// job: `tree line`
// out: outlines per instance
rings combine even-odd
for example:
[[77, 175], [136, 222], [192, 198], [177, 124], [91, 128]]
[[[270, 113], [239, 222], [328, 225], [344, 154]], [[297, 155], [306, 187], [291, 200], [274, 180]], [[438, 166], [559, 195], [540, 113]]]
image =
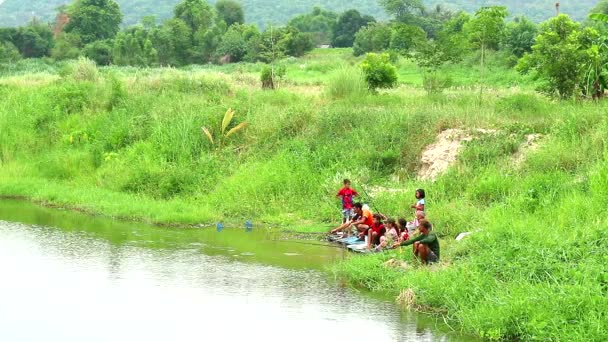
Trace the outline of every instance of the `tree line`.
[[267, 62], [286, 56], [298, 57], [314, 48], [312, 36], [292, 26], [270, 27], [261, 32], [256, 25], [245, 25], [243, 9], [238, 2], [231, 0], [218, 0], [213, 7], [205, 0], [183, 0], [175, 6], [173, 17], [159, 24], [154, 17], [145, 17], [140, 24], [120, 29], [123, 16], [117, 3], [113, 0], [77, 0], [71, 4], [60, 9], [56, 21], [52, 25], [35, 20], [24, 26], [16, 28], [0, 28], [0, 62], [26, 58], [52, 57], [58, 60], [71, 59], [83, 56], [93, 60], [101, 65], [168, 66], [181, 66], [189, 64], [202, 64], [212, 62], [223, 63], [244, 61], [257, 62]]
[[[424, 86], [430, 94], [450, 85], [450, 78], [444, 71], [443, 65], [460, 62], [465, 58], [475, 58], [479, 64], [481, 92], [483, 87], [487, 64], [499, 60], [523, 73], [529, 73], [539, 79], [539, 89], [546, 93], [564, 98], [580, 95], [597, 98], [602, 95], [608, 82], [604, 70], [608, 62], [608, 35], [605, 22], [598, 18], [577, 22], [564, 14], [558, 15], [538, 25], [525, 17], [510, 18], [505, 6], [482, 7], [473, 14], [452, 11], [440, 6], [426, 8], [421, 0], [378, 0], [391, 19], [382, 23], [353, 9], [339, 13], [315, 7], [312, 12], [294, 17], [284, 27], [269, 27], [262, 32], [257, 26], [245, 24], [242, 6], [233, 0], [219, 0], [213, 7], [205, 0], [183, 0], [175, 6], [173, 17], [159, 24], [154, 17], [146, 17], [138, 24], [121, 30], [122, 14], [115, 0], [77, 0], [68, 6], [61, 8], [54, 24], [50, 25], [34, 20], [24, 27], [0, 29], [0, 62], [26, 58], [52, 57], [59, 60], [85, 56], [101, 65], [178, 66], [209, 63], [260, 62], [268, 63], [287, 56], [301, 57], [316, 45], [330, 45], [336, 47], [351, 47], [354, 55], [368, 55], [363, 68], [373, 82], [372, 88], [390, 87], [396, 83], [395, 69], [390, 65], [401, 56], [415, 61], [423, 74]], [[608, 0], [603, 0], [590, 12], [608, 15]]]
[[390, 22], [371, 22], [355, 34], [352, 52], [356, 55], [368, 54], [362, 66], [371, 88], [392, 87], [396, 81], [395, 69], [390, 66], [401, 55], [416, 62], [423, 74], [424, 87], [430, 93], [439, 92], [450, 84], [450, 78], [442, 67], [449, 63], [457, 63], [472, 56], [478, 63], [480, 92], [483, 92], [487, 64], [498, 62], [538, 79], [538, 90], [549, 95], [564, 98], [579, 96], [597, 98], [602, 96], [608, 83], [608, 0], [602, 0], [591, 11], [590, 19], [578, 23], [565, 14], [557, 14], [552, 18], [538, 25], [525, 17], [516, 17], [507, 21], [509, 14], [505, 6], [491, 6], [479, 8], [474, 14], [449, 11], [440, 6], [430, 9], [426, 8], [420, 0], [379, 0], [391, 18]]

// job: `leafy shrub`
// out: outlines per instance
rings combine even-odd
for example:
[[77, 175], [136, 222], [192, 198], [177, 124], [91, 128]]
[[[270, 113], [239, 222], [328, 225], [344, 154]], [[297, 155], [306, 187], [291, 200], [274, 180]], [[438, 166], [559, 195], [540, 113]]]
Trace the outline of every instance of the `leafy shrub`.
[[20, 59], [21, 59], [21, 55], [20, 55], [18, 50], [17, 49], [12, 43], [8, 42], [1, 42], [0, 40], [0, 64], [3, 63], [7, 63], [14, 62]]
[[452, 79], [449, 75], [445, 75], [438, 73], [424, 73], [423, 76], [423, 87], [427, 93], [429, 95], [442, 93], [444, 89], [449, 88], [452, 84]]
[[361, 70], [352, 67], [342, 66], [335, 71], [330, 77], [328, 81], [327, 90], [329, 95], [334, 98], [346, 98], [354, 96], [360, 96], [367, 93], [367, 84]]
[[372, 53], [368, 53], [361, 64], [361, 68], [365, 75], [365, 78], [368, 84], [368, 88], [373, 91], [377, 90], [379, 88], [393, 88], [397, 82], [397, 74], [396, 67], [391, 64], [389, 54], [385, 53], [380, 54]]
[[284, 66], [276, 67], [269, 66], [265, 66], [261, 72], [261, 80], [263, 89], [274, 89], [278, 87], [278, 82], [285, 74], [286, 70]]

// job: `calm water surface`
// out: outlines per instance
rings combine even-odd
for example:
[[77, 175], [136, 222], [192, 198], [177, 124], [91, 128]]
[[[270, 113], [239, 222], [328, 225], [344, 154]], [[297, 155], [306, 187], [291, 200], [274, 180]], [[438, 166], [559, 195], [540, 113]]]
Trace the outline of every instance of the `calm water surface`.
[[226, 229], [220, 233], [212, 229], [168, 229], [91, 217], [55, 209], [48, 209], [17, 201], [0, 201], [0, 341], [208, 341], [212, 340], [227, 341], [323, 341], [348, 339], [382, 341], [463, 341], [467, 338], [445, 334], [447, 330], [420, 316], [403, 312], [389, 299], [380, 299], [339, 285], [324, 269], [330, 262], [345, 257], [341, 249], [278, 240], [278, 234], [270, 229], [255, 228], [251, 234], [239, 229]]

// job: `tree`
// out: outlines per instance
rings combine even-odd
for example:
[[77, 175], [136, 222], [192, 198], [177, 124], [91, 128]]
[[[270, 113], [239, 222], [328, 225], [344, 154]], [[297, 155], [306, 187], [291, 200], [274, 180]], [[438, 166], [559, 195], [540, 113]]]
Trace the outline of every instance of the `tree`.
[[387, 24], [383, 23], [374, 23], [362, 28], [356, 33], [353, 48], [353, 53], [355, 56], [359, 56], [369, 52], [381, 52], [388, 49], [390, 47], [392, 31], [391, 27]]
[[426, 41], [426, 32], [419, 27], [411, 25], [403, 24], [394, 24], [393, 27], [391, 36], [390, 41], [390, 49], [399, 53], [403, 55], [408, 55], [422, 42]]
[[390, 63], [390, 56], [386, 53], [379, 54], [373, 53], [368, 53], [361, 64], [361, 68], [363, 72], [369, 88], [371, 91], [375, 91], [379, 88], [393, 88], [397, 82], [397, 74], [396, 67]]
[[228, 27], [229, 27], [235, 24], [243, 24], [245, 21], [244, 17], [245, 17], [243, 9], [241, 5], [237, 2], [233, 0], [218, 0], [215, 5], [216, 10], [219, 18], [225, 22]]
[[374, 18], [369, 16], [363, 16], [356, 10], [348, 10], [340, 15], [332, 33], [332, 45], [335, 47], [349, 47], [353, 46], [355, 35], [361, 28], [372, 22], [376, 22]]
[[212, 7], [204, 0], [184, 0], [177, 4], [174, 11], [175, 18], [181, 20], [190, 28], [192, 35], [200, 31], [204, 32], [211, 28], [214, 21], [214, 12]]
[[9, 63], [15, 62], [21, 59], [21, 55], [19, 53], [18, 49], [9, 41], [4, 41], [0, 40], [0, 64]]
[[248, 51], [248, 42], [245, 33], [248, 29], [253, 29], [257, 30], [257, 28], [241, 24], [236, 24], [229, 27], [227, 32], [224, 35], [221, 42], [218, 47], [216, 52], [219, 58], [224, 60], [226, 62], [239, 62], [244, 59]]
[[505, 47], [509, 49], [515, 56], [520, 58], [526, 53], [531, 52], [538, 30], [536, 25], [532, 22], [524, 17], [521, 17], [512, 22], [507, 25], [504, 43]]
[[388, 14], [393, 16], [396, 20], [402, 23], [411, 24], [416, 23], [417, 18], [421, 16], [424, 12], [425, 8], [422, 0], [379, 0], [380, 5], [383, 7]]
[[110, 65], [112, 62], [112, 50], [113, 40], [103, 40], [101, 41], [97, 41], [88, 44], [83, 48], [82, 53], [85, 57], [89, 59], [94, 61], [98, 65]]
[[280, 31], [281, 37], [279, 41], [279, 48], [283, 50], [285, 55], [295, 57], [299, 57], [310, 51], [314, 48], [314, 45], [311, 34], [300, 32], [296, 27], [288, 26]]
[[562, 14], [542, 24], [531, 53], [524, 55], [517, 65], [517, 69], [522, 72], [533, 72], [536, 77], [545, 81], [545, 85], [540, 90], [552, 95], [557, 95], [562, 98], [568, 98], [573, 96], [576, 90], [581, 84], [588, 66], [593, 64], [594, 50], [598, 49], [594, 43], [600, 35], [592, 28], [581, 29], [581, 25], [573, 21], [566, 15]]
[[14, 36], [12, 41], [24, 58], [38, 58], [50, 56], [52, 48], [54, 44], [53, 34], [49, 25], [36, 22], [37, 21], [31, 21], [28, 25], [19, 28]]
[[63, 32], [56, 39], [54, 48], [52, 49], [51, 56], [57, 60], [74, 59], [79, 57], [82, 44], [82, 41], [79, 35], [74, 33], [67, 33]]
[[64, 28], [64, 32], [79, 35], [83, 44], [87, 44], [99, 40], [110, 39], [114, 37], [119, 31], [123, 16], [117, 3], [113, 0], [76, 0], [68, 9], [69, 21]]
[[150, 36], [150, 32], [142, 26], [133, 26], [117, 34], [113, 46], [113, 59], [115, 64], [120, 65], [153, 66], [158, 64], [158, 52], [153, 46]]
[[179, 19], [170, 19], [161, 26], [154, 29], [151, 33], [151, 40], [154, 47], [158, 54], [158, 60], [160, 65], [169, 66], [180, 66], [189, 63], [190, 59], [190, 52], [193, 46], [190, 29], [185, 22]]
[[489, 49], [497, 49], [504, 35], [506, 25], [504, 20], [508, 13], [506, 7], [502, 6], [481, 7], [472, 19], [466, 23], [464, 28], [468, 36], [471, 43], [480, 50], [480, 99], [483, 94], [483, 90], [485, 67], [486, 51]]
[[288, 25], [296, 28], [303, 33], [308, 33], [312, 34], [315, 45], [327, 45], [331, 44], [332, 33], [336, 24], [338, 16], [335, 12], [324, 10], [319, 7], [315, 7], [311, 13], [299, 15], [294, 17], [290, 20]]

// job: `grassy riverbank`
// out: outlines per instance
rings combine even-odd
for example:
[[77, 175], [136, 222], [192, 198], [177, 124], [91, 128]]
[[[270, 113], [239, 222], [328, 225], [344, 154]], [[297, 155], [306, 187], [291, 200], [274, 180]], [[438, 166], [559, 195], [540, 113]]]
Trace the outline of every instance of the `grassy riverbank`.
[[[556, 102], [533, 94], [531, 82], [495, 64], [482, 102], [474, 88], [475, 70], [465, 64], [449, 68], [457, 87], [430, 98], [422, 91], [417, 71], [408, 61], [400, 63], [401, 87], [376, 95], [361, 94], [357, 89], [339, 86], [358, 82], [353, 65], [357, 60], [339, 51], [320, 51], [301, 60], [286, 60], [287, 75], [279, 91], [260, 91], [256, 64], [191, 68], [187, 70], [96, 68], [86, 65], [23, 65], [4, 70], [0, 83], [0, 195], [19, 196], [94, 213], [158, 223], [200, 224], [224, 220], [238, 224], [248, 219], [267, 225], [297, 225], [308, 231], [326, 229], [323, 225], [337, 221], [339, 203], [332, 197], [346, 176], [375, 208], [394, 215], [407, 215], [416, 187], [427, 189], [429, 215], [443, 241], [443, 266], [430, 270], [418, 267], [405, 273], [383, 268], [382, 261], [395, 256], [409, 260], [407, 252], [350, 259], [336, 266], [336, 272], [356, 285], [397, 293], [406, 288], [414, 289], [419, 307], [433, 307], [458, 329], [493, 339], [606, 340], [608, 308], [607, 239], [608, 167], [605, 156], [608, 125], [605, 103]], [[442, 130], [449, 129], [490, 129], [492, 134], [479, 134], [467, 144], [453, 166], [434, 182], [416, 180], [422, 152]], [[216, 132], [228, 107], [237, 113], [231, 127], [246, 120], [250, 126], [213, 146], [201, 132], [202, 125]], [[464, 230], [477, 232], [461, 243], [447, 242]], [[542, 136], [532, 147], [524, 147], [530, 133]]]

